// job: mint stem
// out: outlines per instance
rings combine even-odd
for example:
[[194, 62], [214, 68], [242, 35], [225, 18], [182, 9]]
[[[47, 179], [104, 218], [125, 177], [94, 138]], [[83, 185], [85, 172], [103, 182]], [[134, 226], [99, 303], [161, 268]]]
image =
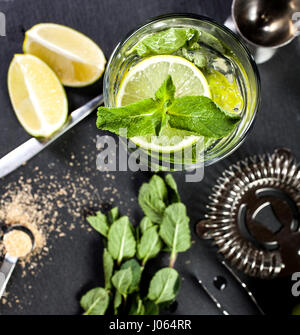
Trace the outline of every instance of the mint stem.
[[174, 254], [173, 252], [173, 250], [170, 257], [169, 267], [173, 268], [175, 264], [177, 256], [177, 255], [176, 251]]
[[143, 270], [146, 264], [148, 259], [147, 258], [147, 257], [143, 259], [142, 264], [142, 270]]

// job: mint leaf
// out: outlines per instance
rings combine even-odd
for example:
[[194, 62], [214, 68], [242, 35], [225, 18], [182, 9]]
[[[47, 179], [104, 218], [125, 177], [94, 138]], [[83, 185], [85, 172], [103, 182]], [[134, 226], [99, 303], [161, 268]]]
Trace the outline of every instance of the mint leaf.
[[141, 220], [139, 227], [140, 227], [140, 230], [142, 234], [149, 228], [153, 227], [153, 224], [150, 219], [146, 216]]
[[172, 103], [174, 99], [176, 89], [173, 83], [172, 79], [170, 75], [168, 75], [166, 79], [158, 90], [156, 91], [155, 96], [156, 101], [160, 106], [160, 110], [162, 111], [161, 116], [161, 121], [160, 130], [158, 134], [159, 135], [161, 135], [161, 131], [166, 127], [168, 120], [168, 115], [166, 114], [166, 110]]
[[191, 238], [189, 224], [189, 219], [186, 213], [186, 208], [184, 204], [180, 203], [175, 203], [167, 207], [165, 211], [161, 225], [159, 234], [167, 246], [175, 250], [175, 252], [183, 252], [190, 248], [191, 244]]
[[158, 305], [157, 305], [153, 302], [150, 300], [146, 300], [148, 301], [144, 302], [144, 315], [158, 315], [159, 313], [159, 309]]
[[101, 234], [106, 237], [108, 233], [109, 227], [107, 223], [107, 219], [106, 216], [99, 211], [96, 214], [96, 216], [91, 216], [87, 217], [87, 220], [92, 227]]
[[97, 114], [97, 127], [104, 130], [108, 130], [116, 134], [120, 135], [120, 129], [127, 129], [127, 137], [130, 138], [135, 136], [158, 135], [160, 131], [162, 118], [162, 113], [159, 106], [156, 101], [150, 98], [122, 107], [111, 108], [105, 107], [99, 107]]
[[176, 296], [178, 292], [180, 285], [180, 278], [178, 273], [175, 269], [169, 268], [163, 268], [157, 272], [151, 280], [147, 297], [151, 300], [156, 304], [167, 302], [173, 300]]
[[136, 248], [136, 242], [134, 236], [132, 232], [132, 227], [129, 221], [128, 217], [123, 216], [116, 221], [112, 224], [109, 230], [108, 237], [108, 250], [111, 255], [113, 259], [117, 260], [118, 264], [120, 264], [124, 258], [134, 257]]
[[119, 306], [122, 304], [122, 295], [118, 292], [120, 291], [116, 291], [114, 299], [114, 314], [117, 315], [118, 315], [118, 310]]
[[180, 202], [180, 197], [178, 191], [177, 185], [176, 182], [171, 174], [167, 174], [165, 177], [165, 181], [167, 185], [169, 198], [169, 203], [173, 203]]
[[153, 191], [153, 187], [152, 187], [148, 184], [143, 184], [141, 188], [140, 189], [138, 199], [139, 204], [146, 216], [148, 216], [152, 222], [156, 223], [160, 223], [162, 221], [162, 217], [165, 209], [166, 208], [165, 204], [161, 199], [157, 198], [156, 194]]
[[163, 107], [166, 107], [172, 103], [174, 99], [176, 89], [173, 83], [172, 78], [169, 74], [159, 89], [156, 91], [155, 96], [156, 101]]
[[149, 183], [144, 183], [140, 189], [138, 199], [139, 204], [145, 214], [151, 221], [155, 223], [159, 223], [162, 221], [162, 217], [165, 209], [166, 208], [165, 201], [167, 201], [167, 189], [165, 183], [161, 177], [154, 175], [151, 179]]
[[136, 52], [139, 56], [143, 57], [151, 55], [156, 55], [169, 54], [174, 52], [186, 44], [190, 45], [197, 41], [199, 36], [198, 30], [191, 28], [172, 28], [155, 33], [149, 35], [140, 41], [130, 52]]
[[234, 128], [241, 118], [239, 115], [227, 113], [215, 104], [210, 98], [202, 96], [185, 96], [174, 100], [173, 104], [169, 107], [167, 113], [169, 116], [169, 123], [172, 128], [176, 128], [193, 132], [198, 135], [217, 139], [228, 135]]
[[113, 275], [114, 262], [112, 257], [105, 247], [103, 254], [103, 263], [105, 282], [105, 289], [110, 290], [112, 286], [111, 283], [112, 273]]
[[139, 295], [137, 295], [135, 296], [130, 309], [129, 311], [129, 315], [145, 315], [145, 310], [142, 299], [141, 299]]
[[125, 297], [127, 296], [128, 290], [132, 282], [132, 272], [130, 268], [126, 268], [128, 269], [123, 269], [116, 272], [112, 278], [112, 282], [114, 286], [118, 291], [121, 294]]
[[108, 214], [108, 220], [110, 224], [110, 225], [115, 221], [118, 219], [119, 214], [118, 207], [115, 207], [111, 209]]
[[104, 288], [98, 287], [100, 288], [95, 288], [86, 293], [81, 299], [80, 302], [81, 307], [85, 310], [85, 315], [104, 315], [108, 306], [109, 302], [109, 296], [107, 292]]
[[137, 255], [138, 259], [143, 260], [142, 262], [143, 266], [145, 265], [148, 260], [157, 256], [157, 255], [160, 251], [162, 247], [162, 244], [159, 235], [157, 231], [157, 227], [153, 226], [153, 227], [148, 228], [143, 234], [141, 239], [137, 247]]
[[141, 278], [142, 273], [140, 264], [134, 259], [131, 259], [122, 264], [121, 269], [126, 269], [130, 268], [132, 273], [132, 280], [130, 286], [128, 290], [128, 293], [132, 293], [138, 289]]
[[161, 177], [157, 175], [153, 175], [150, 180], [149, 183], [150, 187], [151, 185], [152, 190], [158, 198], [164, 201], [164, 202], [167, 201], [168, 193], [166, 185], [164, 181]]
[[164, 213], [163, 219], [160, 228], [159, 234], [162, 239], [171, 250], [170, 262], [170, 266], [173, 267], [178, 252], [183, 252], [189, 249], [191, 245], [191, 235], [189, 225], [189, 219], [186, 214], [186, 209], [184, 204], [180, 203], [175, 203], [169, 206], [168, 206]]

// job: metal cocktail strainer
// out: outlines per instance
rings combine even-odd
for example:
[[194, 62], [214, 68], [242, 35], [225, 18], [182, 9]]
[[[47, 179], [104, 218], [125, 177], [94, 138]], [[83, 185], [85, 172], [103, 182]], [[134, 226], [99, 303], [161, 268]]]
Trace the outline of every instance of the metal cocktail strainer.
[[271, 278], [290, 274], [300, 270], [300, 167], [287, 149], [278, 149], [272, 154], [251, 157], [230, 166], [217, 181], [210, 198], [210, 204], [206, 207], [210, 210], [206, 215], [205, 220], [200, 221], [197, 226], [197, 232], [201, 237], [213, 239], [220, 252], [233, 266], [249, 275], [262, 278]]

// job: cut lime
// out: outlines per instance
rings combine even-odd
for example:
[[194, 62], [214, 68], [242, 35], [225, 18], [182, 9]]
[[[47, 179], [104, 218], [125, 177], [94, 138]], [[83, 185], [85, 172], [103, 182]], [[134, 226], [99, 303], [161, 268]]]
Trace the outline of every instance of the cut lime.
[[[176, 97], [187, 96], [204, 96], [211, 97], [211, 93], [206, 79], [202, 72], [197, 67], [187, 60], [178, 56], [166, 55], [148, 57], [131, 68], [121, 83], [116, 99], [116, 106], [122, 106], [127, 105], [146, 98], [154, 97], [155, 93], [159, 88], [168, 75], [171, 75], [174, 84], [176, 88]], [[166, 127], [159, 137], [152, 136], [140, 137], [134, 137], [130, 139], [138, 146], [155, 151], [162, 152], [169, 152], [181, 150], [193, 144], [201, 138], [193, 135], [189, 132]]]
[[8, 87], [9, 93], [14, 110], [18, 119], [26, 131], [30, 134], [37, 137], [47, 137], [59, 129], [66, 121], [68, 113], [68, 107], [67, 100], [64, 89], [56, 75], [43, 61], [31, 55], [15, 55], [10, 65], [8, 73]]
[[85, 86], [91, 84], [100, 78], [104, 70], [106, 61], [102, 51], [91, 39], [79, 32], [66, 26], [50, 23], [43, 23], [34, 26], [26, 32], [23, 47], [24, 53], [28, 53], [37, 56], [45, 62], [54, 70], [61, 81], [64, 85], [78, 87]]

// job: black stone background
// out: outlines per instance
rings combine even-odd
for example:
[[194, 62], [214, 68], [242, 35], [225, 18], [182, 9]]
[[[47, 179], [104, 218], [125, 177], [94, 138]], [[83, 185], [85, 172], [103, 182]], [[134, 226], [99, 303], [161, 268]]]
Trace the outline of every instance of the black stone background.
[[[62, 0], [0, 0], [0, 10], [6, 14], [7, 24], [7, 36], [0, 39], [0, 157], [4, 155], [29, 138], [16, 119], [9, 101], [6, 82], [8, 66], [14, 54], [22, 52], [23, 32], [39, 22], [54, 22], [70, 26], [86, 34], [99, 44], [108, 58], [116, 45], [125, 34], [149, 18], [167, 13], [178, 12], [188, 12], [209, 16], [222, 24], [230, 12], [231, 1], [215, 0]], [[230, 157], [205, 170], [205, 179], [200, 183], [184, 183], [184, 173], [176, 173], [175, 177], [178, 182], [183, 202], [187, 205], [192, 227], [205, 213], [205, 206], [211, 187], [224, 168], [238, 159], [257, 153], [271, 152], [278, 147], [289, 147], [298, 160], [300, 159], [299, 133], [300, 117], [299, 77], [300, 73], [300, 40], [296, 39], [289, 45], [279, 50], [272, 60], [258, 67], [261, 75], [263, 104], [256, 121], [254, 128], [243, 145]], [[78, 301], [80, 297], [86, 290], [102, 283], [103, 279], [101, 268], [101, 237], [96, 233], [89, 233], [77, 227], [64, 238], [51, 240], [53, 247], [38, 275], [21, 278], [21, 270], [18, 266], [9, 284], [8, 289], [12, 296], [18, 296], [23, 307], [15, 304], [11, 308], [7, 305], [0, 305], [0, 314], [77, 314], [81, 312]], [[55, 162], [57, 173], [62, 175], [68, 172], [84, 176], [85, 172], [79, 167], [70, 167], [68, 163], [72, 151], [80, 161], [83, 155], [80, 148], [84, 144], [94, 167], [97, 152], [94, 141], [99, 132], [95, 126], [95, 113], [94, 113], [26, 165], [0, 181], [0, 195], [4, 186], [22, 176], [29, 177], [33, 174], [32, 169], [38, 165], [44, 174], [49, 173], [49, 163]], [[178, 258], [177, 267], [185, 278], [178, 300], [177, 314], [219, 314], [218, 310], [197, 284], [191, 274], [194, 269], [198, 269], [200, 273], [213, 272], [216, 267], [215, 250], [208, 244], [193, 236], [196, 242], [191, 250]], [[268, 281], [259, 280], [242, 276], [267, 314], [290, 314], [291, 308], [298, 302], [291, 296], [291, 279], [287, 278]], [[101, 173], [96, 171], [89, 176], [101, 193], [103, 187], [111, 185], [118, 188], [119, 195], [124, 202], [119, 208], [124, 215], [130, 210], [132, 220], [136, 222], [141, 216], [136, 200], [138, 189], [142, 182], [147, 181], [151, 174], [143, 172], [115, 172], [115, 180], [107, 181]], [[71, 111], [83, 104], [102, 91], [102, 80], [91, 86], [80, 89], [67, 89], [68, 98]], [[238, 305], [242, 303], [239, 296], [226, 297], [226, 305], [233, 306], [238, 314]], [[31, 290], [24, 290], [24, 285], [33, 285]], [[60, 217], [65, 217], [64, 209], [60, 209]], [[192, 260], [190, 265], [185, 264], [186, 260]], [[119, 205], [118, 199], [111, 205]]]

